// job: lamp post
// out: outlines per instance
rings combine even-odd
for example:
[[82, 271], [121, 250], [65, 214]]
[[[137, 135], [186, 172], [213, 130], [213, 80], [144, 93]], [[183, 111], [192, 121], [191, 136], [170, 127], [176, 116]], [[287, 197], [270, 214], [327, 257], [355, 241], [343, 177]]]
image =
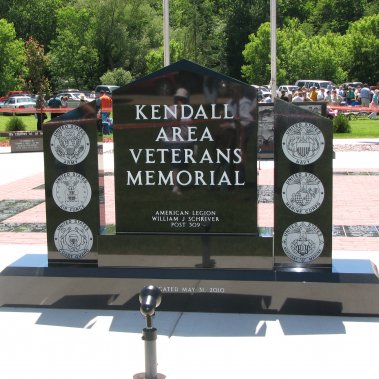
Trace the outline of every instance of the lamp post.
[[163, 26], [164, 46], [164, 66], [166, 66], [170, 65], [170, 45], [169, 24], [169, 0], [163, 0]]
[[274, 100], [276, 93], [277, 84], [276, 81], [277, 76], [276, 57], [276, 0], [270, 0], [270, 22], [271, 40], [270, 38], [271, 44], [271, 80], [270, 82], [271, 86], [271, 90], [272, 100]]

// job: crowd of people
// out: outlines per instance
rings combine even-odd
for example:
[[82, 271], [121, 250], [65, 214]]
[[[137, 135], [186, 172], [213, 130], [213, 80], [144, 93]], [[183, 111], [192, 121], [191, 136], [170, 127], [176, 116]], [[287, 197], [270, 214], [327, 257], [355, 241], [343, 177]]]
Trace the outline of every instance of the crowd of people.
[[326, 102], [329, 106], [348, 105], [356, 105], [364, 107], [368, 107], [377, 105], [377, 102], [379, 90], [374, 87], [369, 87], [366, 83], [362, 86], [357, 86], [356, 88], [349, 86], [350, 87], [345, 86], [322, 88], [317, 89], [316, 87], [306, 88], [300, 88], [293, 93], [287, 93], [286, 91], [282, 91], [281, 95], [279, 96], [282, 100], [290, 102], [319, 101]]
[[[112, 111], [112, 99], [110, 95], [104, 91], [101, 91], [96, 101], [96, 106], [98, 110], [97, 114], [98, 120], [98, 126], [99, 130], [103, 130], [104, 134], [111, 134], [113, 131], [113, 121], [110, 115]], [[69, 98], [66, 96], [59, 96], [55, 91], [52, 96], [46, 101], [43, 97], [37, 96], [36, 101], [36, 108], [41, 109], [52, 108], [51, 116], [51, 120], [61, 115], [63, 113], [59, 109], [68, 107], [68, 102]], [[46, 112], [37, 112], [35, 116], [37, 120], [37, 130], [42, 130], [42, 125], [47, 118]], [[79, 106], [87, 102], [84, 95], [80, 95], [80, 100], [78, 106]]]
[[[334, 107], [350, 106], [356, 106], [367, 108], [363, 110], [368, 116], [371, 119], [377, 119], [377, 113], [379, 110], [379, 91], [378, 87], [371, 87], [364, 83], [362, 86], [358, 85], [356, 87], [350, 86], [345, 86], [341, 85], [337, 88], [336, 86], [330, 86], [326, 88], [306, 87], [299, 88], [293, 92], [289, 92], [282, 90], [278, 97], [282, 100], [289, 102], [326, 102], [329, 116], [336, 116], [342, 108], [336, 108]], [[272, 103], [273, 101], [271, 95], [262, 96], [262, 95], [258, 90], [258, 101], [262, 103]]]

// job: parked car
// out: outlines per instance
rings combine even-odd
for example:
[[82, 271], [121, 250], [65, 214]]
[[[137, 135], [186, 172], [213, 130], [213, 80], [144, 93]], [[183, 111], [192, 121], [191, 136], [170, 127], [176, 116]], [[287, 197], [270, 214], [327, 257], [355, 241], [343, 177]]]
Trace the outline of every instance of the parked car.
[[95, 94], [97, 98], [102, 90], [103, 91], [106, 93], [111, 95], [113, 91], [119, 88], [119, 86], [113, 85], [97, 85], [95, 88]]
[[268, 90], [266, 86], [250, 85], [253, 87], [257, 89], [257, 93], [258, 101], [260, 101], [265, 99], [271, 97], [271, 92]]
[[82, 98], [87, 102], [94, 100], [86, 97], [84, 93], [78, 92], [62, 92], [57, 94], [57, 97], [61, 99], [63, 97], [67, 97], [68, 101], [68, 107], [71, 108], [75, 108], [79, 106], [80, 104], [81, 98]]
[[[34, 108], [36, 107], [36, 103], [31, 97], [27, 96], [10, 96], [5, 102], [0, 105], [0, 113], [2, 108], [16, 108], [20, 109], [29, 108]], [[16, 112], [1, 112], [5, 115], [6, 114], [11, 114], [15, 115]], [[34, 112], [23, 112], [20, 114], [34, 114]]]
[[313, 86], [317, 88], [318, 89], [323, 88], [327, 89], [329, 85], [330, 86], [332, 87], [336, 85], [331, 81], [323, 80], [297, 80], [294, 85], [300, 88], [304, 87], [309, 88], [313, 87]]
[[12, 91], [8, 91], [8, 93], [4, 96], [0, 97], [0, 102], [5, 102], [9, 97], [16, 96], [29, 96], [30, 94], [24, 91], [18, 90], [14, 90]]
[[73, 88], [63, 88], [65, 89], [60, 89], [57, 91], [58, 93], [69, 92], [80, 92], [79, 89]]
[[285, 94], [287, 97], [290, 93], [292, 96], [292, 94], [299, 89], [298, 88], [296, 85], [280, 85], [277, 91], [277, 96], [280, 97], [283, 90], [284, 92], [285, 90]]
[[357, 88], [359, 85], [359, 87], [363, 87], [363, 83], [358, 81], [359, 82], [346, 82], [341, 84], [342, 86], [347, 88], [350, 87]]

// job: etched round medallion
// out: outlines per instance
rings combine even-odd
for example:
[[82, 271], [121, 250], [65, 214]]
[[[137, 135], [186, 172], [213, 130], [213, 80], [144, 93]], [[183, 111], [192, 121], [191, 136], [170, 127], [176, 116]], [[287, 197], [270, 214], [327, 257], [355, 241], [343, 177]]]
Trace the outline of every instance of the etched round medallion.
[[90, 142], [87, 134], [80, 126], [72, 124], [66, 124], [57, 128], [52, 135], [50, 142], [50, 147], [55, 158], [62, 163], [68, 165], [75, 165], [83, 161], [87, 157], [90, 147]]
[[83, 257], [90, 252], [93, 244], [93, 235], [89, 227], [83, 222], [79, 220], [75, 219], [70, 219], [61, 223], [57, 228], [54, 234], [54, 239], [55, 245], [57, 249], [60, 254], [69, 259], [79, 259]]
[[283, 234], [282, 239], [282, 247], [285, 254], [293, 261], [299, 263], [309, 263], [319, 257], [323, 250], [324, 246], [324, 238], [322, 233], [316, 225], [308, 222], [297, 222], [290, 225]]
[[53, 197], [56, 204], [63, 210], [69, 212], [77, 212], [83, 210], [87, 206], [90, 201], [92, 192], [88, 180], [80, 174], [75, 172], [68, 172], [61, 175], [55, 180], [52, 191]]
[[313, 174], [305, 172], [301, 172], [291, 175], [285, 182], [282, 188], [282, 198], [285, 205], [293, 212], [299, 214], [308, 214], [313, 212], [320, 207], [324, 199], [324, 187], [320, 180]]
[[325, 139], [320, 129], [316, 126], [307, 122], [299, 122], [288, 128], [284, 134], [282, 140], [282, 145], [283, 151], [287, 158], [294, 163], [302, 165], [310, 164], [318, 160], [325, 148]]

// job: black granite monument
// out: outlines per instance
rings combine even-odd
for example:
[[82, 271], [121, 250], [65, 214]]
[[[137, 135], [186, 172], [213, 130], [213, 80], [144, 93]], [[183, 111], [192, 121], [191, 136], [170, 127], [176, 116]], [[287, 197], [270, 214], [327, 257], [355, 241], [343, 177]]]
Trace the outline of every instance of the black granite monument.
[[[274, 236], [264, 237], [257, 225], [257, 187], [258, 111], [255, 88], [187, 61], [181, 61], [116, 90], [113, 97], [116, 219], [115, 234], [103, 234], [103, 174], [101, 166], [101, 145], [97, 141], [96, 110], [95, 102], [87, 104], [44, 125], [45, 176], [48, 248], [48, 265], [27, 266], [22, 259], [13, 266], [5, 268], [0, 275], [0, 304], [48, 307], [105, 309], [139, 309], [138, 292], [147, 284], [156, 285], [165, 297], [161, 310], [192, 311], [342, 315], [379, 315], [377, 269], [367, 260], [332, 261], [332, 128], [329, 119], [279, 100], [274, 103], [274, 126], [269, 135], [275, 146], [274, 199]], [[270, 130], [271, 117], [265, 121]]]
[[275, 136], [277, 140], [275, 146], [275, 168], [274, 183], [275, 187], [274, 210], [274, 228], [275, 232], [274, 247], [275, 266], [280, 267], [315, 267], [331, 269], [332, 243], [332, 178], [333, 174], [332, 161], [333, 157], [332, 144], [332, 136], [333, 130], [331, 121], [303, 108], [277, 99], [275, 103]]
[[103, 177], [98, 159], [101, 159], [101, 143], [98, 147], [97, 120], [95, 102], [91, 102], [64, 114], [43, 125], [44, 148], [46, 212], [48, 253], [49, 264], [97, 265], [97, 237], [101, 232], [104, 225], [104, 214], [103, 199], [100, 192]]
[[258, 117], [256, 93], [253, 87], [187, 61], [180, 61], [149, 76], [118, 89], [113, 94], [116, 224], [116, 236], [101, 236], [99, 240], [99, 266], [195, 267], [242, 268], [270, 267], [272, 263], [270, 238], [264, 240], [258, 236], [257, 221], [257, 128]]

